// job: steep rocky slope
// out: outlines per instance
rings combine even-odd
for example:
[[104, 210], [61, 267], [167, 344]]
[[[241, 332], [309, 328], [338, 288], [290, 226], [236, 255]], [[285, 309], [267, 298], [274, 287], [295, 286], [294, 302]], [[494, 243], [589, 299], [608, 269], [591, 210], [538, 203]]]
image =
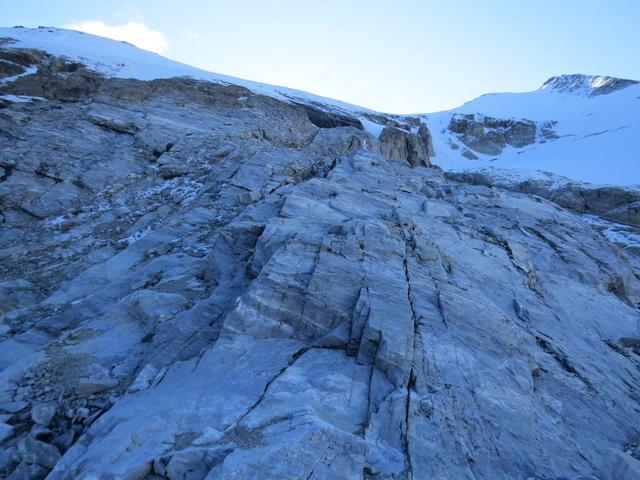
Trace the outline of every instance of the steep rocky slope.
[[316, 101], [268, 97], [241, 86], [184, 78], [145, 80], [118, 78], [56, 55], [4, 45], [0, 58], [22, 67], [5, 73], [0, 121], [2, 156], [0, 255], [0, 474], [13, 479], [284, 479], [474, 479], [636, 478], [639, 471], [640, 277], [633, 252], [624, 253], [582, 217], [538, 196], [449, 179], [428, 160], [433, 151], [429, 130], [417, 120], [368, 113], [365, 117]]

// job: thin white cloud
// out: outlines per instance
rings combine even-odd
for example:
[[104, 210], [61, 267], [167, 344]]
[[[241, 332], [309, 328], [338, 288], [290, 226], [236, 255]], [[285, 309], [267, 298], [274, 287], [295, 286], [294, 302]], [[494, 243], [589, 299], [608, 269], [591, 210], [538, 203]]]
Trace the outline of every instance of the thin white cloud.
[[140, 48], [158, 53], [163, 53], [168, 49], [169, 45], [163, 33], [159, 31], [150, 30], [143, 22], [132, 22], [116, 25], [110, 25], [98, 20], [89, 20], [74, 23], [64, 26], [67, 28], [122, 41], [126, 41]]

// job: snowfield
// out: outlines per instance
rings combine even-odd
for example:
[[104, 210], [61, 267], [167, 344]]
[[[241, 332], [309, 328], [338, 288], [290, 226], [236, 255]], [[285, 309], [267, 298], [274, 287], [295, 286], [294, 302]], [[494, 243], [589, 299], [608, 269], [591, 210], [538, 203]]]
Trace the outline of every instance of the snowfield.
[[[547, 85], [533, 92], [521, 93], [504, 93], [484, 95], [455, 109], [421, 116], [432, 132], [435, 149], [437, 153], [436, 162], [445, 169], [460, 170], [485, 168], [516, 169], [519, 176], [538, 176], [540, 171], [549, 172], [575, 180], [598, 184], [631, 185], [640, 184], [640, 83], [610, 93], [591, 96], [594, 87], [565, 92]], [[464, 147], [447, 127], [454, 114], [477, 114], [502, 119], [529, 119], [540, 125], [545, 122], [556, 121], [554, 129], [559, 138], [540, 143], [540, 139], [534, 144], [521, 148], [507, 147], [499, 156], [492, 156], [473, 151], [479, 160], [470, 160], [462, 156], [463, 147], [455, 150], [450, 147], [452, 142]], [[603, 77], [582, 77], [596, 83]]]

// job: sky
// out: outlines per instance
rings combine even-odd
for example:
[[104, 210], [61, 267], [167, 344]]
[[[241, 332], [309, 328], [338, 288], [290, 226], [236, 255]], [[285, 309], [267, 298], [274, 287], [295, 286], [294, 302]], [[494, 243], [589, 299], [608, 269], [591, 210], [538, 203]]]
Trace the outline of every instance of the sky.
[[401, 0], [283, 1], [257, 0], [120, 0], [0, 0], [0, 26], [51, 26], [72, 28], [129, 42], [181, 62], [218, 73], [299, 89], [385, 112], [396, 113], [432, 112], [456, 107], [484, 93], [529, 91], [538, 88], [549, 77], [565, 73], [601, 74], [640, 80], [640, 0]]

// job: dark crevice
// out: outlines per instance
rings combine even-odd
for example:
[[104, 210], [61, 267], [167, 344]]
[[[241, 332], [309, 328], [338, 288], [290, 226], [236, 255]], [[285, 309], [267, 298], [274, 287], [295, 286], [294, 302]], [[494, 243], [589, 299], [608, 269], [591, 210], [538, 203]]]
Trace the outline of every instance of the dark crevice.
[[2, 182], [6, 181], [13, 172], [13, 167], [11, 166], [2, 166], [3, 170], [4, 168], [4, 173], [1, 177], [0, 175], [0, 182]]
[[565, 371], [575, 376], [585, 384], [589, 390], [594, 390], [594, 388], [590, 381], [579, 372], [573, 365], [566, 354], [560, 350], [554, 347], [546, 340], [538, 336], [534, 336], [536, 342], [541, 349], [554, 358], [560, 367]]
[[436, 306], [438, 309], [444, 326], [448, 329], [448, 324], [445, 313], [445, 309], [440, 288], [438, 283], [434, 281]]
[[531, 227], [525, 227], [525, 229], [532, 233], [541, 240], [551, 247], [551, 248], [558, 256], [564, 263], [569, 263], [564, 253], [561, 249], [557, 243], [550, 239], [539, 230]]
[[357, 118], [341, 113], [324, 111], [318, 108], [315, 108], [307, 104], [297, 104], [304, 109], [311, 123], [320, 128], [354, 127], [360, 130], [364, 130], [362, 123]]
[[543, 296], [538, 287], [539, 282], [533, 269], [527, 269], [522, 266], [520, 262], [516, 259], [512, 249], [508, 241], [497, 236], [494, 232], [484, 226], [478, 231], [485, 236], [484, 240], [500, 247], [505, 251], [513, 267], [525, 277], [528, 288], [542, 298]]
[[401, 235], [405, 243], [405, 254], [403, 260], [403, 267], [407, 289], [407, 298], [408, 304], [411, 310], [413, 329], [413, 339], [412, 350], [410, 358], [411, 366], [407, 383], [404, 425], [402, 432], [403, 447], [405, 454], [407, 465], [406, 475], [409, 480], [413, 478], [413, 466], [409, 438], [409, 430], [411, 411], [411, 395], [416, 386], [416, 374], [414, 370], [414, 357], [416, 348], [415, 344], [419, 333], [418, 331], [419, 319], [413, 300], [413, 294], [409, 268], [408, 259], [410, 255], [415, 255], [416, 244], [415, 239], [411, 231], [407, 233], [401, 224], [400, 229]]
[[272, 384], [277, 380], [307, 352], [312, 349], [319, 349], [338, 350], [346, 353], [345, 346], [315, 346], [306, 346], [302, 347], [292, 354], [287, 362], [287, 364], [280, 369], [277, 373], [268, 380], [262, 392], [256, 401], [249, 407], [245, 411], [233, 424], [224, 431], [229, 432], [238, 429], [243, 420], [253, 411], [258, 407], [261, 402], [265, 399], [268, 391]]
[[56, 184], [59, 183], [63, 182], [63, 179], [59, 177], [53, 175], [48, 172], [48, 165], [44, 164], [41, 164], [35, 169], [34, 174], [39, 177], [46, 178], [53, 180]]

